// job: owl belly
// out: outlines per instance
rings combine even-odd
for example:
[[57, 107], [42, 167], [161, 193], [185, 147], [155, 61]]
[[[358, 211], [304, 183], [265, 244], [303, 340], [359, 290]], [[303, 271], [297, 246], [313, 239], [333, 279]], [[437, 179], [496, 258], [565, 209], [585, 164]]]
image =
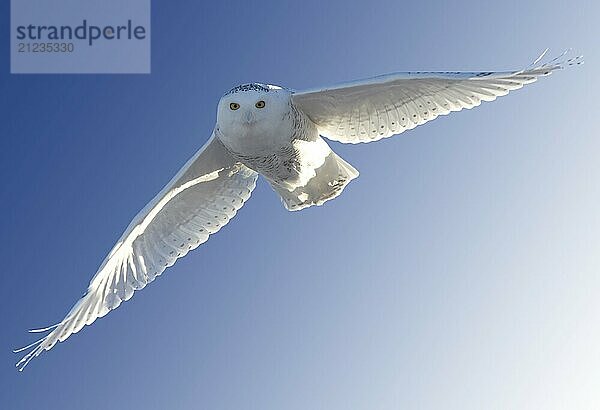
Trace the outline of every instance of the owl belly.
[[286, 183], [284, 182], [294, 183], [302, 172], [300, 154], [291, 143], [289, 145], [278, 148], [275, 152], [259, 155], [232, 153], [234, 157], [248, 167], [263, 175], [270, 180], [279, 183]]
[[297, 187], [304, 186], [316, 175], [315, 170], [323, 165], [326, 157], [330, 154], [331, 150], [324, 140], [317, 136], [315, 141], [295, 140], [271, 153], [263, 155], [247, 155], [236, 153], [231, 153], [234, 157], [248, 167], [263, 175], [271, 182], [292, 192]]
[[241, 130], [233, 137], [217, 133], [217, 135], [232, 156], [243, 164], [268, 178], [287, 179], [292, 178], [298, 167], [297, 154], [293, 144], [293, 137], [288, 128], [287, 132], [281, 132], [281, 129], [274, 133], [270, 130], [249, 128]]

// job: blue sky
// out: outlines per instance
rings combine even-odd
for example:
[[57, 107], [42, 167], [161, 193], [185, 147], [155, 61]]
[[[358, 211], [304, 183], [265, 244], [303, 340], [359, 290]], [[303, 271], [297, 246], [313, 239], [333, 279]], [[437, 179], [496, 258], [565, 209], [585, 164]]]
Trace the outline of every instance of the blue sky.
[[[0, 67], [0, 151], [2, 226], [0, 313], [0, 404], [6, 409], [56, 408], [67, 409], [402, 409], [600, 409], [600, 273], [600, 216], [598, 117], [596, 111], [599, 7], [591, 1], [417, 2], [231, 2], [206, 3], [154, 2], [152, 10], [152, 75], [10, 75], [8, 57]], [[397, 71], [418, 70], [493, 70], [525, 67], [547, 46], [556, 54], [571, 46], [586, 56], [585, 66], [555, 74], [493, 103], [442, 118], [397, 137], [369, 145], [330, 145], [362, 173], [337, 200], [318, 208], [289, 214], [263, 180], [233, 222], [120, 308], [31, 363], [24, 373], [16, 373], [12, 348], [33, 341], [25, 330], [59, 321], [85, 289], [97, 267], [131, 219], [211, 134], [219, 96], [237, 83], [260, 81], [299, 89]], [[8, 39], [8, 2], [2, 2], [3, 32]], [[3, 41], [0, 53], [9, 56], [8, 41]]]

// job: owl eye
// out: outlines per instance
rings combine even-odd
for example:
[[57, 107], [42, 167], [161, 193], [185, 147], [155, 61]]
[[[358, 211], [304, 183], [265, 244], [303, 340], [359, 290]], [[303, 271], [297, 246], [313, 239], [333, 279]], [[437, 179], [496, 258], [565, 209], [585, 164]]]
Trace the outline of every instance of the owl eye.
[[231, 110], [238, 110], [240, 108], [240, 104], [233, 102], [231, 104], [230, 102], [230, 106], [229, 104]]
[[265, 102], [261, 100], [259, 101], [255, 104], [255, 107], [261, 109], [259, 108], [264, 108], [265, 106]]

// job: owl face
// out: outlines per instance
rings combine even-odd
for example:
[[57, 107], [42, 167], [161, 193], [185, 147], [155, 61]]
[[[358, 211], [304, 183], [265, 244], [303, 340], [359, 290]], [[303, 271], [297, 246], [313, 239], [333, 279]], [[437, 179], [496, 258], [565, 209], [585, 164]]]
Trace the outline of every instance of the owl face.
[[217, 126], [222, 137], [227, 142], [241, 139], [245, 140], [252, 139], [255, 144], [260, 142], [270, 135], [279, 133], [281, 135], [286, 128], [289, 133], [290, 91], [278, 87], [253, 83], [236, 87], [223, 96], [219, 102], [217, 113]]

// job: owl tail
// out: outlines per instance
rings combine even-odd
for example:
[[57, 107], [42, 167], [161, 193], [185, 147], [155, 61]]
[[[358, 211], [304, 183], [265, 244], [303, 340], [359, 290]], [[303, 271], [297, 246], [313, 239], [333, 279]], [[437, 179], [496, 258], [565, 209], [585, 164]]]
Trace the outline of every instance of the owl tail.
[[315, 170], [316, 175], [313, 177], [303, 186], [298, 187], [291, 191], [274, 183], [271, 184], [275, 191], [280, 195], [282, 202], [288, 211], [294, 211], [300, 210], [315, 205], [319, 205], [340, 195], [343, 190], [350, 181], [358, 177], [359, 172], [351, 165], [332, 151], [330, 151], [323, 164], [319, 168]]

